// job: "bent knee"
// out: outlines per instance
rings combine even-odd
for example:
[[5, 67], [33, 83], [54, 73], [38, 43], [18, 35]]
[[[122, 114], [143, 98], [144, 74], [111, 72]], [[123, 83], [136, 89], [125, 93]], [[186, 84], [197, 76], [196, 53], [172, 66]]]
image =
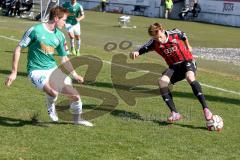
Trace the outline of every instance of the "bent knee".
[[165, 76], [161, 76], [163, 77], [160, 77], [158, 81], [159, 82], [159, 86], [162, 87], [160, 88], [167, 87], [170, 82], [170, 81], [169, 77]]
[[189, 84], [190, 84], [194, 81], [196, 80], [195, 75], [196, 74], [192, 71], [188, 71], [186, 74], [186, 79]]
[[46, 92], [49, 96], [53, 97], [57, 97], [58, 96], [58, 92], [55, 90], [51, 88], [47, 85], [46, 84], [43, 88], [43, 91]]

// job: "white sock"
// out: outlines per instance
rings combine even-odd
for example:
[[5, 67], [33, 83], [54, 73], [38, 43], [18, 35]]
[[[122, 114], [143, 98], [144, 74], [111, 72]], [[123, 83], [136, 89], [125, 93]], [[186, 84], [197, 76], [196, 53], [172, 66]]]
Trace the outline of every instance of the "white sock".
[[73, 102], [70, 104], [70, 107], [72, 114], [81, 114], [82, 112], [82, 104], [81, 100]]
[[80, 51], [81, 41], [81, 39], [77, 40], [77, 48], [78, 46], [77, 50]]
[[74, 48], [74, 39], [72, 39], [70, 40], [71, 44], [71, 48]]
[[70, 109], [73, 115], [73, 122], [76, 123], [81, 119], [81, 116], [80, 116], [82, 112], [82, 104], [81, 100], [73, 102], [72, 102], [70, 106]]

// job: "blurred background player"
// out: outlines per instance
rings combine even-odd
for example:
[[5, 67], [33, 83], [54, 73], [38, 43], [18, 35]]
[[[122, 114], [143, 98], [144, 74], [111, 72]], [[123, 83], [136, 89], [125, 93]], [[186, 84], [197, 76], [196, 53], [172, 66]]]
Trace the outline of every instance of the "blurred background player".
[[133, 59], [143, 54], [153, 50], [163, 57], [166, 62], [170, 67], [164, 71], [159, 79], [159, 85], [161, 94], [163, 99], [169, 108], [171, 112], [169, 119], [168, 117], [168, 122], [172, 122], [180, 120], [182, 117], [178, 112], [173, 101], [172, 95], [168, 87], [170, 83], [174, 84], [179, 81], [186, 79], [191, 86], [194, 94], [198, 99], [202, 106], [206, 121], [212, 119], [212, 114], [207, 105], [201, 87], [200, 83], [196, 80], [195, 76], [196, 68], [195, 62], [191, 53], [192, 49], [188, 41], [187, 37], [185, 33], [177, 29], [169, 30], [164, 30], [162, 26], [158, 23], [154, 23], [148, 28], [148, 32], [151, 37], [150, 41], [149, 41], [138, 50], [131, 53], [130, 56]]
[[193, 15], [193, 19], [194, 18], [198, 17], [198, 15], [201, 11], [201, 9], [200, 5], [197, 0], [194, 0], [193, 4], [194, 2], [192, 10]]
[[[83, 8], [77, 1], [78, 0], [71, 0], [71, 2], [65, 2], [62, 6], [70, 12], [69, 16], [67, 17], [66, 26], [67, 31], [70, 38], [71, 52], [74, 55], [80, 56], [80, 50], [81, 40], [80, 36], [81, 32], [80, 25], [80, 21], [85, 18], [85, 17], [84, 13]], [[75, 49], [75, 44], [74, 39], [76, 39], [77, 43], [77, 49]]]
[[[60, 69], [57, 69], [57, 64], [54, 58], [54, 51], [56, 50], [61, 59], [61, 61], [65, 69], [70, 72], [74, 79], [80, 83], [84, 81], [83, 77], [77, 74], [67, 56], [68, 54], [68, 50], [66, 42], [64, 35], [58, 28], [63, 28], [65, 24], [65, 20], [67, 19], [68, 11], [62, 7], [58, 7], [50, 9], [49, 21], [46, 23], [42, 23], [35, 25], [26, 31], [23, 37], [18, 44], [13, 55], [12, 70], [11, 74], [6, 78], [5, 84], [9, 87], [16, 78], [19, 59], [20, 59], [21, 49], [28, 47], [28, 57], [27, 70], [31, 81], [33, 85], [39, 89], [44, 91], [47, 96], [47, 101], [48, 113], [53, 122], [59, 121], [56, 113], [55, 104], [58, 94], [60, 93], [67, 96], [70, 100], [70, 108], [73, 113], [73, 120], [75, 124], [79, 124], [87, 126], [92, 126], [92, 124], [85, 120], [81, 119], [80, 115], [82, 112], [82, 104], [80, 96], [76, 89], [73, 88], [71, 84], [71, 79], [64, 74]], [[55, 76], [50, 76], [54, 73]], [[60, 80], [62, 77], [62, 81]]]
[[101, 10], [102, 12], [106, 12], [106, 6], [107, 0], [101, 0]]
[[165, 19], [168, 19], [172, 11], [173, 7], [173, 1], [171, 0], [165, 0]]

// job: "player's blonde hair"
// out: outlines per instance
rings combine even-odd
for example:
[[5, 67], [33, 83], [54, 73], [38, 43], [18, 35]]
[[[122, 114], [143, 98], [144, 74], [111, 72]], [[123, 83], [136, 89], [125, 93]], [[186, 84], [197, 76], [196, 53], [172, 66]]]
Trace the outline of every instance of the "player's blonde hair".
[[66, 9], [62, 7], [58, 6], [56, 7], [55, 7], [50, 10], [49, 19], [50, 21], [54, 19], [54, 17], [58, 17], [59, 19], [63, 17], [65, 16], [63, 15], [68, 15], [69, 13], [70, 12]]
[[158, 23], [153, 23], [155, 24], [151, 24], [148, 29], [148, 34], [151, 36], [155, 36], [160, 29], [162, 32], [163, 28], [162, 25]]

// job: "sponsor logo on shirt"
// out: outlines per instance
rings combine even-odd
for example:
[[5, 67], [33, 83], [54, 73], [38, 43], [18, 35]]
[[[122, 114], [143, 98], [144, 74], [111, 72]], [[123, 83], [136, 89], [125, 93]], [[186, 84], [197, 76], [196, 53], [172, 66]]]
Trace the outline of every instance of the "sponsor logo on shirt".
[[69, 16], [75, 16], [75, 13], [70, 13]]
[[39, 45], [41, 46], [41, 50], [45, 52], [45, 54], [53, 54], [54, 52], [54, 48], [52, 46], [48, 46], [42, 43]]
[[174, 52], [177, 51], [177, 46], [173, 46], [173, 47], [165, 49], [164, 52], [166, 55], [169, 55]]

